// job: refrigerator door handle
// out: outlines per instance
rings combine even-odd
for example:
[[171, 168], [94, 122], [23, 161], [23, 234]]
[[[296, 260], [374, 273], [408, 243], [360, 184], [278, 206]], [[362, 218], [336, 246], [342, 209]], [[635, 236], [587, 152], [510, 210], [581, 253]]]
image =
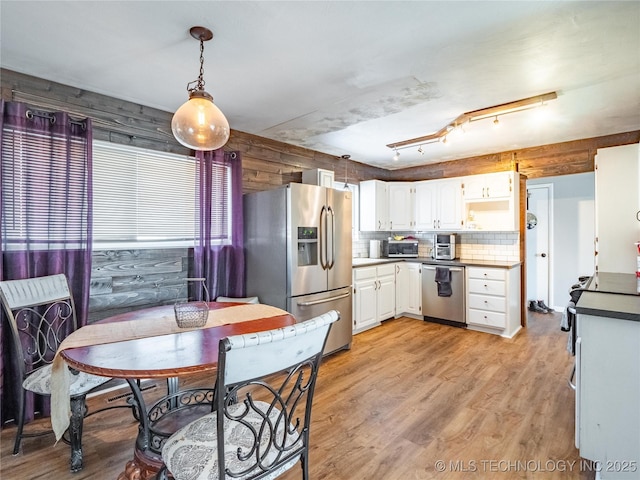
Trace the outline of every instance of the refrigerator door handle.
[[340, 295], [327, 298], [319, 300], [303, 302], [297, 302], [298, 307], [299, 306], [310, 306], [325, 303], [334, 301], [340, 299], [349, 297], [351, 295], [350, 291], [348, 292]]
[[[331, 233], [331, 261], [327, 265], [327, 269], [332, 269], [335, 263], [335, 213], [329, 205], [326, 212], [331, 214], [331, 226], [332, 224]], [[329, 261], [328, 258], [328, 252], [327, 255], [327, 262]], [[327, 230], [327, 236], [328, 234], [328, 228]], [[327, 238], [327, 244], [329, 243]]]
[[[320, 263], [321, 267], [325, 270], [329, 267], [326, 261], [325, 261], [327, 256], [326, 247], [326, 233], [323, 227], [323, 219], [326, 224], [326, 206], [323, 205], [320, 214], [320, 222], [319, 247], [320, 253], [319, 251]], [[324, 257], [322, 256], [324, 252]]]

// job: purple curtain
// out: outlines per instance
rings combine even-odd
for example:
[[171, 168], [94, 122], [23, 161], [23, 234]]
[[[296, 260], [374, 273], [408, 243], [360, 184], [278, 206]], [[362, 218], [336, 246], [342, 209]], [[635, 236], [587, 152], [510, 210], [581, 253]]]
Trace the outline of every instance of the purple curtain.
[[[92, 203], [92, 124], [90, 119], [76, 120], [61, 112], [44, 112], [21, 103], [1, 101], [0, 142], [1, 154], [0, 183], [1, 187], [0, 202], [1, 223], [0, 234], [0, 280], [21, 279], [61, 273], [66, 274], [74, 297], [79, 326], [87, 323], [91, 267]], [[17, 378], [14, 361], [11, 356], [10, 333], [2, 311], [0, 326], [0, 357], [2, 376], [0, 380], [0, 397], [3, 423], [14, 416], [15, 399], [22, 379]], [[48, 399], [28, 394], [26, 407], [27, 419], [32, 418], [34, 410], [48, 415]]]
[[[241, 297], [245, 295], [243, 238], [242, 189], [242, 168], [240, 152], [227, 152], [220, 149], [213, 151], [197, 152], [196, 157], [198, 161], [197, 234], [193, 263], [190, 273], [192, 277], [204, 277], [212, 300], [219, 296]], [[196, 291], [193, 296], [198, 297]]]

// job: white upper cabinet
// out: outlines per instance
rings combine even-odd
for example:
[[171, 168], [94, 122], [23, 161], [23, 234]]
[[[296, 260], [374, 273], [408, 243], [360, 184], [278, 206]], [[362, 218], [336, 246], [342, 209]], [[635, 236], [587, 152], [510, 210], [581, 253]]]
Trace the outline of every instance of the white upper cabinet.
[[442, 180], [437, 181], [438, 186], [439, 215], [437, 228], [441, 230], [459, 230], [463, 227], [462, 218], [462, 179], [458, 178]]
[[450, 179], [415, 182], [415, 230], [462, 230], [462, 179], [458, 178]]
[[488, 174], [411, 182], [387, 182], [376, 180], [360, 181], [360, 231], [458, 231], [470, 229], [492, 231], [519, 231], [519, 174], [515, 172], [501, 172], [493, 174]]
[[395, 231], [406, 231], [415, 229], [415, 204], [414, 195], [415, 191], [413, 182], [388, 182], [389, 210], [389, 222], [390, 230]]
[[329, 188], [333, 188], [334, 178], [334, 172], [330, 170], [323, 169], [319, 169], [304, 170], [302, 173], [302, 183], [309, 184], [317, 185]]
[[598, 149], [595, 158], [595, 209], [596, 249], [595, 262], [597, 271], [628, 273], [635, 274], [639, 257], [634, 244], [640, 241], [640, 144], [627, 145]]
[[360, 181], [360, 231], [390, 231], [389, 218], [388, 184], [386, 182], [377, 180]]
[[468, 200], [509, 198], [514, 190], [513, 177], [512, 172], [500, 172], [498, 173], [485, 174], [469, 176], [464, 179], [464, 199]]
[[437, 199], [438, 191], [436, 181], [422, 181], [416, 182], [415, 189], [415, 226], [417, 230], [430, 230], [434, 229], [437, 223]]
[[463, 178], [463, 217], [466, 230], [505, 231], [519, 231], [519, 185], [520, 179], [518, 173], [509, 171], [496, 173], [469, 176]]

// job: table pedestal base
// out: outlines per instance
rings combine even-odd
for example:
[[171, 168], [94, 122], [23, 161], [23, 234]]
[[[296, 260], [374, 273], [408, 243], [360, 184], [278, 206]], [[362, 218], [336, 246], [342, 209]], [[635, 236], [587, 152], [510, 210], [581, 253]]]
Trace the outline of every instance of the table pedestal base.
[[163, 465], [161, 461], [148, 456], [136, 449], [135, 451], [133, 460], [128, 461], [123, 472], [117, 477], [117, 480], [154, 480], [157, 473]]

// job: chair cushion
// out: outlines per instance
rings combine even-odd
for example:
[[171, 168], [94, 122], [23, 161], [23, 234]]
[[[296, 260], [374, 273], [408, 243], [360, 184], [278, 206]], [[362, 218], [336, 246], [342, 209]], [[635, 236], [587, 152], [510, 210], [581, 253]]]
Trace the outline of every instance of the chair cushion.
[[[162, 458], [168, 469], [176, 480], [212, 480], [218, 478], [217, 428], [217, 413], [213, 412], [176, 431], [166, 442], [162, 450]], [[226, 467], [234, 472], [247, 468], [254, 464], [255, 454], [244, 462], [238, 459], [238, 448], [247, 453], [253, 444], [253, 434], [245, 425], [225, 418], [225, 457]], [[263, 478], [274, 479], [292, 467], [299, 459], [301, 455], [297, 455]], [[294, 449], [302, 446], [302, 440], [291, 423], [288, 428], [294, 435], [289, 434], [285, 446]], [[264, 418], [253, 410], [243, 419], [251, 424], [258, 431]], [[271, 465], [277, 457], [277, 451], [272, 447], [263, 462], [264, 467]], [[233, 415], [244, 410], [244, 403], [229, 406], [229, 411]], [[268, 417], [274, 425], [278, 422], [279, 411], [274, 408]], [[232, 478], [247, 479], [261, 472], [257, 466], [244, 476]], [[278, 443], [282, 442], [284, 424], [280, 421], [276, 436]], [[261, 412], [266, 412], [269, 407], [268, 403], [256, 401], [255, 405]], [[262, 453], [269, 441], [266, 431], [262, 436], [260, 443]]]
[[[26, 377], [22, 384], [24, 389], [42, 395], [51, 395], [50, 382], [52, 365], [49, 364], [33, 372]], [[70, 395], [73, 396], [85, 394], [94, 388], [110, 380], [110, 378], [93, 375], [82, 372], [71, 375]]]

